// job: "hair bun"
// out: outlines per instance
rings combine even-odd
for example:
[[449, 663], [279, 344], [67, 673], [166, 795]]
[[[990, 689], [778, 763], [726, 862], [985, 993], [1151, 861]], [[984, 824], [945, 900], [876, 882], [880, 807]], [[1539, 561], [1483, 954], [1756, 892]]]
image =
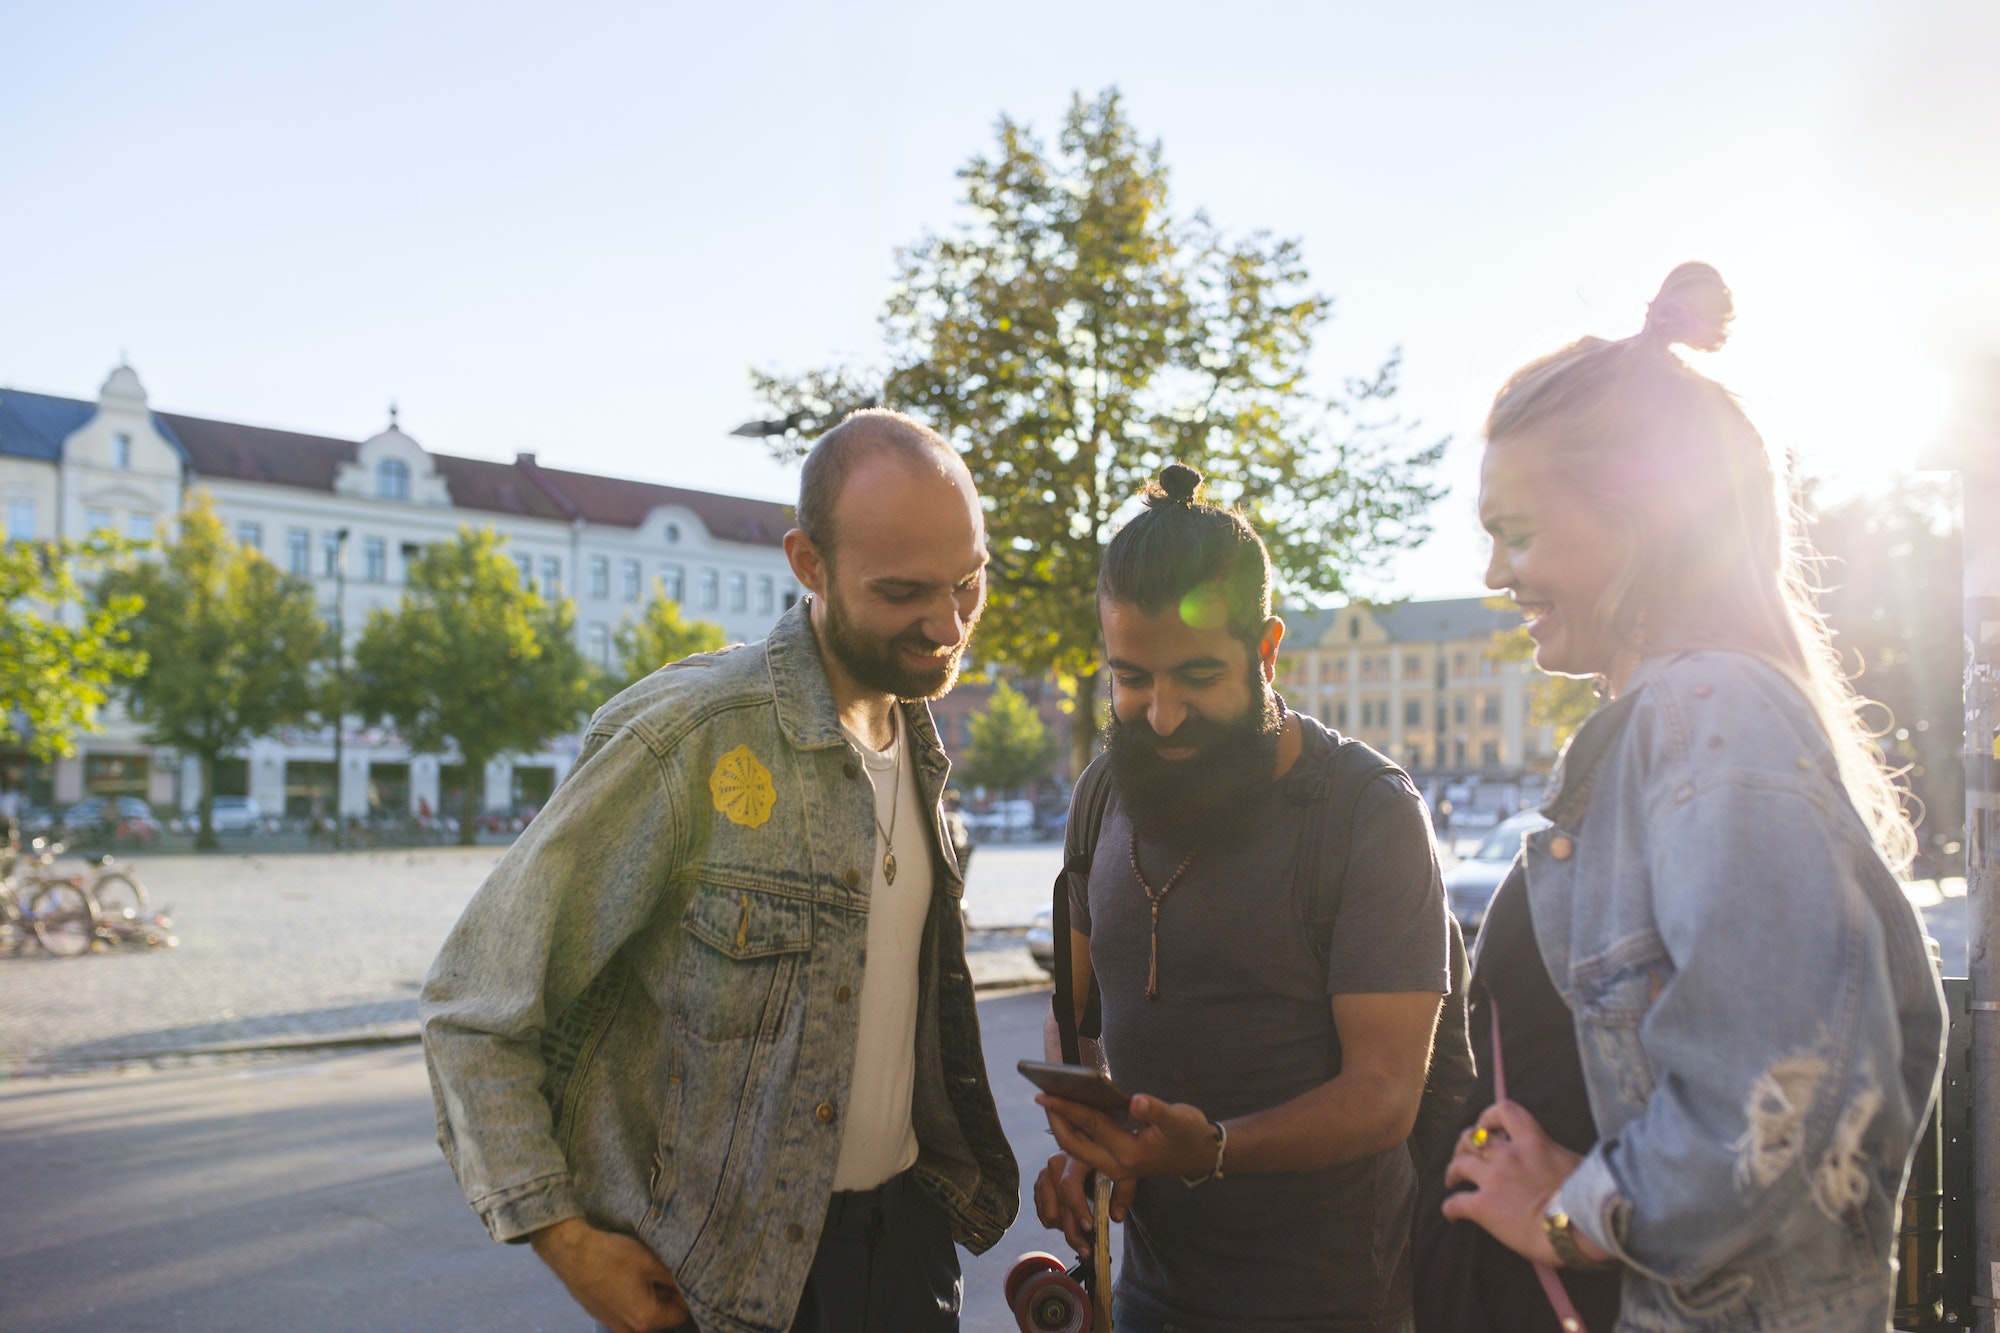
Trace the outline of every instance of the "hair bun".
[[1680, 264], [1669, 274], [1648, 309], [1643, 338], [1664, 348], [1677, 344], [1704, 351], [1717, 351], [1725, 344], [1733, 314], [1732, 295], [1715, 268], [1702, 262]]
[[1167, 502], [1188, 506], [1195, 504], [1195, 495], [1203, 481], [1203, 474], [1191, 467], [1177, 462], [1167, 465], [1159, 474], [1157, 481], [1160, 494]]

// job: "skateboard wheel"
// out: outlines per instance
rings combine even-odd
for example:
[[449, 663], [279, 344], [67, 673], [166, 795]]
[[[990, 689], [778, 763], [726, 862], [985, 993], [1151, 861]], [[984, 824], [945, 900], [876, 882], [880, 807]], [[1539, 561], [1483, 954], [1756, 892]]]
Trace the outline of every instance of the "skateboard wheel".
[[1082, 1286], [1063, 1272], [1045, 1272], [1034, 1275], [1022, 1284], [1013, 1306], [1018, 1328], [1024, 1333], [1090, 1333], [1092, 1326], [1091, 1302]]
[[1013, 1308], [1020, 1291], [1029, 1279], [1044, 1273], [1061, 1273], [1066, 1271], [1066, 1266], [1056, 1256], [1043, 1252], [1032, 1252], [1021, 1256], [1009, 1270], [1004, 1283], [1004, 1296], [1009, 1309]]

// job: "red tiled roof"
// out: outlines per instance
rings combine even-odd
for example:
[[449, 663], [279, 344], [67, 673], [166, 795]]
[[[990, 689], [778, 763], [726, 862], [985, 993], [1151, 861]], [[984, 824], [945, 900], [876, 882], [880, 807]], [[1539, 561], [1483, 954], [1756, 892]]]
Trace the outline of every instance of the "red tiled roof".
[[[790, 505], [544, 467], [530, 454], [509, 463], [431, 453], [456, 506], [475, 511], [564, 521], [579, 517], [598, 524], [637, 528], [656, 507], [673, 504], [694, 512], [717, 539], [776, 547], [792, 524]], [[339, 466], [358, 459], [358, 442], [254, 426], [160, 413], [185, 447], [193, 470], [199, 476], [233, 479], [331, 492]]]

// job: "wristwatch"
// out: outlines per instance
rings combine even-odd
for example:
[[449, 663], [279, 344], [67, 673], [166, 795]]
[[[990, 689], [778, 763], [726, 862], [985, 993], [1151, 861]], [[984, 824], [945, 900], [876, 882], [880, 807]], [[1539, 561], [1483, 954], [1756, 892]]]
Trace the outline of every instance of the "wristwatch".
[[1618, 1259], [1592, 1260], [1586, 1256], [1579, 1245], [1573, 1221], [1560, 1204], [1559, 1193], [1551, 1196], [1542, 1213], [1542, 1227], [1557, 1257], [1559, 1267], [1575, 1270], [1599, 1270], [1617, 1267]]

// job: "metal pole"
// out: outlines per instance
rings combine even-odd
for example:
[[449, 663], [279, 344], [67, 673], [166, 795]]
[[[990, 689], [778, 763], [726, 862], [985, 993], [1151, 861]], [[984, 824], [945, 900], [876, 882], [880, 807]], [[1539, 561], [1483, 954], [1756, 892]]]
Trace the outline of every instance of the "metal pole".
[[334, 846], [336, 850], [344, 849], [344, 815], [341, 798], [344, 775], [345, 665], [344, 630], [344, 581], [345, 551], [350, 531], [344, 527], [337, 531], [335, 570], [336, 590], [334, 621], [336, 636], [336, 678], [333, 749], [335, 774], [335, 784], [333, 796]]
[[1971, 1111], [1973, 1222], [1973, 1303], [1977, 1313], [1974, 1326], [2000, 1333], [2000, 1187], [2000, 365], [1994, 365], [1980, 391], [1984, 399], [1955, 442], [1955, 464], [1963, 480], [1965, 775], [1966, 779], [1967, 951], [1971, 1037]]

